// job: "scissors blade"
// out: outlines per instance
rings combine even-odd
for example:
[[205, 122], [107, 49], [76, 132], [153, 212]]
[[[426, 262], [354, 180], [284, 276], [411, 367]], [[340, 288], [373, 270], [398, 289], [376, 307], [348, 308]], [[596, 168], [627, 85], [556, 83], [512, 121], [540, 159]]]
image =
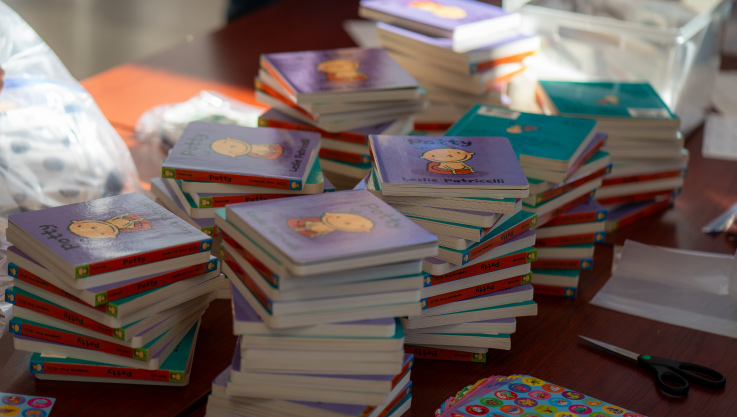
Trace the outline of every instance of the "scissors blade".
[[579, 335], [579, 337], [615, 355], [634, 362], [637, 363], [637, 359], [639, 356], [639, 354], [616, 346], [583, 336]]

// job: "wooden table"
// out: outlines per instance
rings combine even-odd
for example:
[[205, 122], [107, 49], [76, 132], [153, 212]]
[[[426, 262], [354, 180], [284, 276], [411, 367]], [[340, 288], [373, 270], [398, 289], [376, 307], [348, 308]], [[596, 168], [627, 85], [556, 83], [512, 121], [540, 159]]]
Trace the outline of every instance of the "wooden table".
[[[491, 351], [485, 364], [417, 360], [413, 372], [413, 404], [406, 416], [431, 416], [441, 402], [464, 386], [491, 374], [529, 374], [653, 417], [678, 416], [737, 416], [737, 340], [630, 316], [588, 304], [609, 276], [613, 244], [622, 244], [626, 238], [649, 244], [722, 253], [735, 253], [735, 244], [720, 236], [703, 235], [699, 228], [737, 201], [737, 163], [701, 158], [701, 133], [699, 129], [686, 142], [691, 154], [690, 172], [674, 208], [621, 229], [596, 248], [594, 271], [583, 271], [577, 300], [538, 296], [539, 316], [519, 319], [511, 351]], [[342, 20], [357, 17], [357, 1], [281, 0], [216, 32], [152, 57], [107, 71], [83, 82], [123, 137], [130, 139], [137, 117], [151, 106], [186, 100], [202, 89], [213, 88], [254, 105], [252, 82], [257, 72], [259, 53], [353, 46], [341, 27]], [[213, 303], [203, 318], [190, 384], [183, 388], [171, 388], [37, 381], [28, 372], [28, 353], [13, 351], [11, 338], [6, 333], [0, 340], [0, 391], [57, 397], [54, 416], [203, 415], [211, 380], [229, 364], [234, 346], [228, 301], [220, 300]], [[721, 370], [730, 382], [724, 390], [714, 391], [694, 386], [686, 398], [669, 398], [657, 390], [650, 374], [619, 359], [596, 350], [577, 339], [579, 334], [610, 342], [635, 351], [696, 362]], [[156, 151], [130, 141], [144, 180], [158, 174]], [[737, 69], [737, 61], [726, 64]]]

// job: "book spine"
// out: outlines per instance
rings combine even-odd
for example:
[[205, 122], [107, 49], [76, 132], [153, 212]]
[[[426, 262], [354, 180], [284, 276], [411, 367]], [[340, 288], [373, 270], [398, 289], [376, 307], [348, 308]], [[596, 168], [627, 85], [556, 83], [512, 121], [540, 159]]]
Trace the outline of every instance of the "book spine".
[[603, 205], [608, 205], [626, 203], [638, 202], [652, 200], [657, 198], [666, 196], [675, 197], [680, 193], [680, 189], [674, 190], [666, 190], [643, 193], [609, 197], [596, 200]]
[[603, 168], [598, 170], [567, 183], [565, 183], [560, 186], [536, 195], [535, 200], [535, 206], [551, 200], [588, 182], [604, 176], [607, 172], [607, 168]]
[[397, 385], [404, 377], [410, 370], [413, 366], [414, 362], [414, 357], [413, 357], [408, 360], [408, 361], [404, 363], [399, 373], [397, 374], [392, 378], [391, 385], [392, 388], [396, 387]]
[[535, 295], [549, 295], [562, 297], [569, 298], [576, 298], [577, 294], [577, 288], [573, 287], [554, 286], [546, 285], [533, 284], [534, 291]]
[[628, 176], [609, 178], [605, 178], [602, 183], [602, 186], [618, 185], [631, 183], [648, 181], [669, 178], [676, 178], [682, 176], [685, 171], [683, 170], [673, 170], [671, 171], [663, 172], [659, 173], [643, 174]]
[[[277, 287], [279, 286], [279, 277], [270, 270], [252, 254], [225, 232], [220, 230], [222, 240], [229, 244], [241, 256], [268, 281], [273, 285]], [[233, 258], [229, 256], [229, 259], [233, 260]]]
[[450, 128], [454, 123], [433, 122], [429, 122], [417, 121], [414, 124], [414, 130], [421, 131], [436, 131], [442, 130], [444, 131]]
[[102, 378], [108, 378], [126, 380], [157, 381], [158, 382], [184, 382], [185, 372], [161, 370], [147, 370], [143, 369], [112, 366], [84, 364], [72, 364], [58, 363], [50, 361], [31, 361], [30, 365], [31, 373], [39, 373], [55, 375], [69, 375], [77, 377]]
[[258, 119], [259, 126], [264, 127], [282, 128], [285, 129], [305, 131], [316, 132], [320, 134], [322, 138], [334, 139], [349, 143], [361, 145], [367, 145], [368, 143], [366, 135], [347, 131], [341, 132], [328, 132], [313, 126], [297, 123], [271, 119], [267, 119], [262, 116]]
[[242, 185], [267, 187], [280, 189], [299, 190], [303, 189], [301, 180], [293, 179], [265, 177], [250, 175], [229, 174], [196, 170], [167, 168], [163, 168], [162, 173], [162, 177], [193, 181]]
[[512, 63], [521, 63], [524, 59], [537, 53], [537, 51], [535, 50], [512, 55], [511, 55], [500, 58], [472, 63], [469, 65], [470, 74], [473, 74], [487, 71], [499, 65], [507, 64]]
[[232, 204], [258, 201], [271, 200], [293, 196], [289, 194], [244, 194], [242, 195], [227, 195], [211, 197], [200, 197], [197, 203], [199, 208], [224, 207], [228, 204]]
[[453, 281], [477, 275], [507, 268], [523, 264], [534, 261], [537, 256], [536, 249], [532, 248], [524, 252], [513, 254], [481, 262], [441, 275], [430, 275], [429, 280], [425, 280], [425, 287], [442, 284]]
[[65, 298], [87, 307], [93, 308], [104, 313], [106, 308], [104, 305], [98, 306], [93, 306], [87, 303], [75, 296], [51, 284], [39, 277], [24, 269], [12, 263], [8, 264], [9, 275], [20, 281], [24, 282], [54, 294]]
[[49, 317], [71, 323], [73, 325], [88, 329], [108, 336], [115, 336], [115, 329], [90, 319], [85, 316], [52, 304], [41, 301], [9, 289], [6, 289], [5, 296], [6, 301], [17, 306], [42, 314]]
[[537, 223], [537, 216], [535, 215], [521, 222], [504, 232], [484, 242], [482, 242], [477, 246], [471, 249], [467, 253], [467, 259], [464, 255], [464, 264], [480, 256], [503, 243], [534, 227]]
[[412, 353], [416, 358], [421, 359], [446, 360], [449, 361], [474, 362], [486, 363], [486, 353], [476, 353], [430, 347], [405, 345], [403, 350], [407, 353]]
[[407, 396], [411, 396], [412, 381], [410, 381], [407, 387], [401, 392], [385, 407], [381, 413], [375, 417], [386, 417], [389, 413], [393, 411], [395, 407], [407, 398]]
[[539, 259], [531, 264], [532, 269], [571, 269], [590, 270], [593, 266], [593, 259], [589, 258], [583, 259]]
[[647, 206], [640, 210], [639, 210], [619, 219], [614, 220], [607, 225], [610, 233], [615, 231], [622, 227], [626, 226], [657, 212], [667, 209], [672, 203], [670, 199], [665, 199]]
[[573, 245], [589, 243], [595, 243], [604, 241], [606, 237], [606, 232], [597, 232], [595, 233], [590, 233], [574, 235], [545, 238], [541, 238], [537, 239], [535, 245], [539, 247], [552, 247]]
[[260, 65], [290, 96], [291, 101], [296, 102], [296, 93], [290, 85], [272, 65], [269, 60], [262, 56], [260, 60]]
[[12, 319], [9, 323], [11, 333], [79, 348], [107, 353], [127, 358], [145, 361], [147, 360], [147, 350], [142, 348], [132, 348], [90, 337], [48, 328], [43, 327], [28, 323], [22, 323]]
[[[568, 170], [568, 175], [572, 175], [582, 167], [592, 158], [600, 151], [604, 144], [605, 140], [600, 140], [597, 145], [588, 150], [580, 156]], [[606, 172], [609, 172], [610, 167], [605, 168]]]
[[319, 152], [319, 157], [341, 161], [359, 165], [363, 167], [370, 168], [371, 166], [371, 157], [367, 154], [353, 153], [331, 149], [321, 148]]
[[421, 299], [421, 305], [423, 310], [435, 307], [454, 302], [466, 300], [471, 298], [490, 293], [504, 290], [525, 284], [530, 283], [531, 277], [531, 273], [520, 276], [509, 278], [464, 289]]
[[584, 223], [597, 222], [606, 220], [608, 214], [606, 210], [598, 210], [596, 211], [592, 211], [580, 213], [573, 213], [569, 214], [563, 213], [555, 217], [545, 224], [545, 226], [566, 225]]
[[540, 227], [550, 221], [555, 217], [573, 208], [590, 200], [595, 195], [595, 191], [591, 191], [589, 194], [581, 196], [574, 200], [550, 212], [544, 214], [540, 216], [538, 216], [537, 227]]
[[231, 278], [236, 278], [241, 281], [269, 314], [273, 314], [273, 307], [272, 302], [269, 298], [255, 283], [243, 268], [241, 268], [236, 261], [225, 252], [223, 260], [233, 271], [237, 277], [228, 277]]
[[96, 294], [96, 301], [101, 300], [104, 298], [109, 302], [116, 301], [127, 297], [163, 287], [183, 280], [217, 270], [219, 262], [216, 258], [203, 264], [194, 265], [183, 269], [172, 271], [143, 280]]
[[285, 96], [281, 93], [268, 85], [262, 82], [258, 79], [255, 80], [256, 88], [287, 106], [298, 112], [311, 120], [318, 121], [318, 117], [307, 111], [303, 108], [299, 106], [290, 98]]

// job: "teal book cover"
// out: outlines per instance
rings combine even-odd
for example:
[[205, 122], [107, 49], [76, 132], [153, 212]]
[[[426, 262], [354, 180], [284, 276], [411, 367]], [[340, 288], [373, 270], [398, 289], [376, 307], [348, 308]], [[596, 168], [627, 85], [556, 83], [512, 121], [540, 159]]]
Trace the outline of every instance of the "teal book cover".
[[565, 170], [573, 163], [595, 136], [597, 124], [595, 120], [519, 112], [500, 107], [477, 105], [471, 109], [444, 134], [448, 136], [503, 136], [508, 138], [522, 166], [539, 166]]
[[672, 112], [649, 83], [637, 82], [581, 82], [559, 81], [538, 81], [541, 91], [561, 114], [595, 117], [608, 117], [632, 119], [679, 119], [676, 115]]

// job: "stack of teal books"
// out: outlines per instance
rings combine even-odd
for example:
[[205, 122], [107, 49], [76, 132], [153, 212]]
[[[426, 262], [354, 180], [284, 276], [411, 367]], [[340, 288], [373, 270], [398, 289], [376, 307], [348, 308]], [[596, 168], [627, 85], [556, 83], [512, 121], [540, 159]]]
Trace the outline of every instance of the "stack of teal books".
[[405, 350], [424, 358], [476, 361], [485, 361], [487, 349], [511, 349], [511, 335], [516, 329], [515, 317], [535, 315], [537, 310], [530, 281], [530, 263], [536, 259], [534, 246], [535, 235], [528, 230], [536, 224], [537, 214], [522, 211], [521, 199], [528, 196], [529, 184], [508, 140], [502, 137], [438, 137], [377, 135], [369, 137], [375, 160], [375, 169], [362, 186], [438, 237], [440, 248], [437, 256], [423, 260], [424, 287], [421, 291], [422, 312], [402, 319], [406, 340]]
[[12, 245], [8, 250], [8, 272], [14, 279], [14, 286], [6, 290], [4, 299], [14, 305], [14, 317], [8, 322], [16, 349], [33, 352], [29, 370], [40, 379], [168, 385], [180, 386], [187, 384], [201, 316], [224, 282], [218, 260], [210, 254], [212, 238], [174, 215], [143, 195], [134, 193], [63, 206], [10, 215], [7, 236]]
[[684, 138], [680, 131], [680, 120], [668, 107], [650, 84], [642, 82], [577, 82], [539, 81], [537, 96], [541, 106], [547, 113], [592, 119], [598, 122], [599, 130], [607, 134], [607, 142], [603, 149], [611, 154], [612, 168], [605, 178], [595, 198], [609, 210], [608, 229], [611, 231], [670, 206], [681, 190], [687, 170], [689, 154], [684, 147]]
[[223, 271], [231, 280], [234, 333], [240, 336], [231, 367], [213, 384], [213, 393], [208, 402], [208, 415], [223, 415], [229, 410], [254, 416], [287, 415], [295, 410], [311, 415], [320, 415], [320, 407], [350, 410], [357, 415], [400, 415], [410, 402], [410, 369], [414, 358], [402, 349], [405, 336], [398, 317], [418, 314], [421, 310], [420, 296], [422, 259], [437, 254], [437, 238], [365, 190], [351, 190], [318, 195], [231, 205], [216, 211], [216, 222], [223, 239]]

